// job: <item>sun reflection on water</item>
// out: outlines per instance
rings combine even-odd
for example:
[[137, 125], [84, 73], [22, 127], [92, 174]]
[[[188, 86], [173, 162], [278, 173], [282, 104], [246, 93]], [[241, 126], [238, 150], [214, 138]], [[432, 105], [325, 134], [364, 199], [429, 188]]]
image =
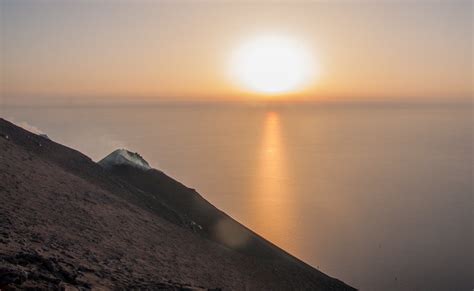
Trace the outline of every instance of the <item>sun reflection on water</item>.
[[288, 239], [288, 232], [292, 226], [291, 204], [288, 195], [288, 177], [286, 169], [286, 159], [280, 121], [280, 115], [274, 111], [270, 111], [265, 115], [263, 130], [262, 139], [258, 154], [257, 163], [256, 181], [254, 186], [255, 192], [252, 198], [253, 211], [251, 211], [251, 225], [259, 234], [281, 247], [286, 248], [292, 244]]

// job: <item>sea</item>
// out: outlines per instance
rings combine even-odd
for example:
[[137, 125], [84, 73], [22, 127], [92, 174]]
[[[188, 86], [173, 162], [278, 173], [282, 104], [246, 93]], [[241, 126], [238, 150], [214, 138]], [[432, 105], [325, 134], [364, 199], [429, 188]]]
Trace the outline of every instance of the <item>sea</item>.
[[78, 150], [97, 161], [119, 147], [141, 154], [150, 164], [197, 191], [208, 201], [265, 238], [312, 266], [361, 290], [470, 290], [474, 288], [473, 219], [473, 109], [471, 104], [309, 104], [287, 105], [191, 104], [165, 104], [148, 105], [44, 106], [1, 106], [1, 116], [31, 131], [47, 134], [50, 139]]

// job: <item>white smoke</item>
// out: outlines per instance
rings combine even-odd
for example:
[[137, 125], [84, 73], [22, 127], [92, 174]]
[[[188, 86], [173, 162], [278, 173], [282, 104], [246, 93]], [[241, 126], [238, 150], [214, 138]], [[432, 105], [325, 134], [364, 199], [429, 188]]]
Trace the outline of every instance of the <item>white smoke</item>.
[[38, 135], [45, 134], [44, 132], [37, 127], [33, 125], [32, 125], [25, 121], [20, 121], [22, 122], [14, 122], [16, 125], [26, 130]]

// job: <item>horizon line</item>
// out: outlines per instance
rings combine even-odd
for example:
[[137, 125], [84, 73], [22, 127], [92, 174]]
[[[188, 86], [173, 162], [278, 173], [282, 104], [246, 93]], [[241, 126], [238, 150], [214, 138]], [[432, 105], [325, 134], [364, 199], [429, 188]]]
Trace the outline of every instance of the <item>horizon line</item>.
[[327, 99], [321, 100], [272, 100], [268, 99], [256, 100], [218, 100], [212, 99], [188, 100], [184, 99], [174, 100], [167, 99], [127, 100], [122, 99], [112, 102], [103, 99], [98, 102], [77, 102], [77, 100], [62, 100], [58, 102], [32, 103], [10, 103], [0, 101], [0, 105], [4, 108], [27, 107], [117, 107], [124, 107], [131, 106], [135, 107], [148, 106], [232, 106], [259, 107], [277, 107], [300, 106], [322, 106], [333, 105], [337, 106], [362, 105], [388, 105], [393, 106], [416, 105], [473, 105], [473, 100], [471, 96], [467, 98], [460, 98], [447, 100], [439, 98], [393, 99], [351, 99], [353, 100], [335, 98], [331, 100]]

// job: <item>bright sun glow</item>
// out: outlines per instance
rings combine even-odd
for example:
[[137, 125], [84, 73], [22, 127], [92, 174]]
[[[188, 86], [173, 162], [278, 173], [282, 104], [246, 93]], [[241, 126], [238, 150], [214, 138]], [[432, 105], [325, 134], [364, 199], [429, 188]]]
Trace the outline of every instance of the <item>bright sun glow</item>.
[[310, 56], [302, 45], [287, 38], [279, 37], [262, 37], [249, 42], [243, 45], [233, 53], [231, 66], [233, 78], [239, 81], [240, 85], [254, 92], [269, 94], [284, 93], [301, 89], [309, 80], [314, 70], [311, 70], [312, 64]]

